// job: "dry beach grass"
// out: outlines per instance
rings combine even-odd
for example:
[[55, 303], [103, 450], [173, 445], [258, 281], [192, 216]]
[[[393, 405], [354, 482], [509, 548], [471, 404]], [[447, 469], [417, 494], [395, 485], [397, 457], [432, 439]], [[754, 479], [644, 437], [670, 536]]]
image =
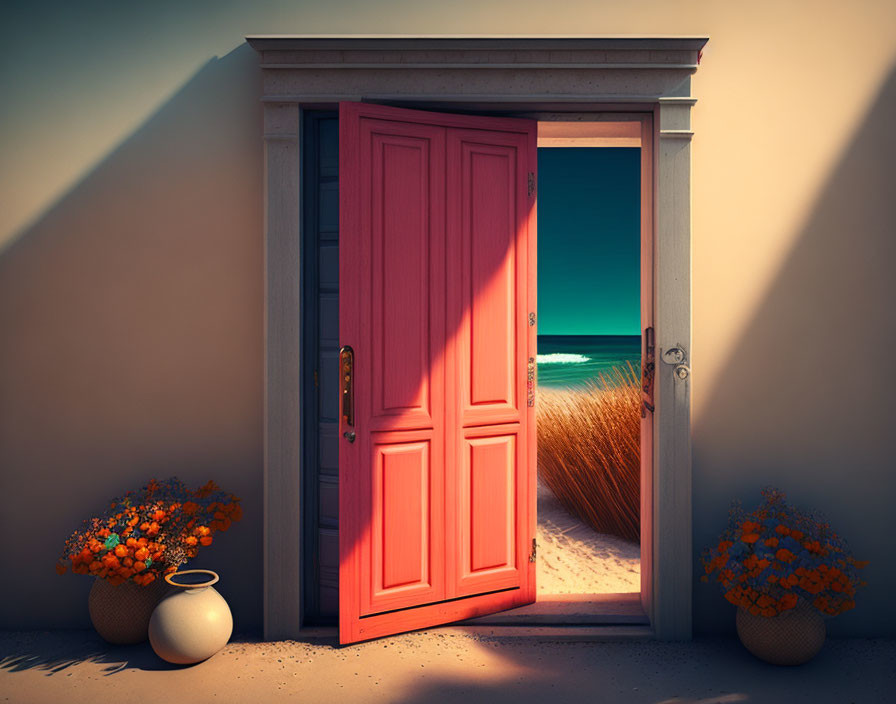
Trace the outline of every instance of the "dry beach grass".
[[601, 376], [598, 382], [582, 389], [559, 390], [540, 389], [537, 415], [538, 427], [538, 458], [539, 476], [567, 510], [600, 533], [609, 533], [631, 541], [639, 541], [640, 467], [640, 382], [636, 371], [630, 365], [625, 369], [616, 369], [610, 376]]

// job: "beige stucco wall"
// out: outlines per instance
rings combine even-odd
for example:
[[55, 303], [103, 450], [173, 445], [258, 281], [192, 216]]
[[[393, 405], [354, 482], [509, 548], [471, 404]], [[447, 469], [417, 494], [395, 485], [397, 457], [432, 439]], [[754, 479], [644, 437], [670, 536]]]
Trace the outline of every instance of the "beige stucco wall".
[[[260, 75], [242, 37], [251, 33], [477, 33], [708, 34], [711, 38], [691, 91], [699, 99], [693, 117], [693, 309], [694, 545], [706, 545], [721, 527], [730, 498], [754, 501], [764, 483], [777, 483], [799, 504], [823, 510], [870, 565], [857, 610], [830, 623], [832, 633], [895, 634], [896, 615], [889, 602], [896, 575], [891, 557], [896, 493], [890, 392], [896, 385], [891, 349], [896, 341], [896, 287], [888, 270], [896, 255], [892, 165], [896, 156], [896, 8], [889, 2], [724, 3], [720, 2], [569, 2], [561, 6], [525, 0], [454, 3], [340, 2], [175, 3], [165, 0], [136, 8], [47, 3], [0, 11], [8, 37], [0, 48], [0, 358], [0, 533], [6, 537], [0, 628], [85, 625], [87, 580], [52, 572], [57, 548], [82, 515], [112, 495], [155, 476], [177, 475], [198, 482], [211, 478], [244, 497], [245, 520], [197, 561], [222, 573], [221, 590], [233, 604], [238, 630], [256, 628], [261, 622], [262, 308]], [[730, 608], [713, 589], [697, 585], [695, 619], [700, 631], [731, 629]]]

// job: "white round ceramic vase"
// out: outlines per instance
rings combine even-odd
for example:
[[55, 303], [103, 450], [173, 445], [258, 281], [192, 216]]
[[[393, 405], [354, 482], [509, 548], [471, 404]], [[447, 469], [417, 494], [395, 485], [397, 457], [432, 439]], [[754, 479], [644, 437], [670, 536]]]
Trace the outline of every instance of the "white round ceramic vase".
[[155, 608], [149, 621], [148, 636], [153, 649], [160, 658], [175, 664], [192, 664], [208, 659], [226, 645], [232, 633], [233, 621], [230, 609], [226, 601], [212, 586], [220, 579], [216, 573], [208, 570], [186, 570], [166, 575], [165, 580], [178, 589], [162, 600]]

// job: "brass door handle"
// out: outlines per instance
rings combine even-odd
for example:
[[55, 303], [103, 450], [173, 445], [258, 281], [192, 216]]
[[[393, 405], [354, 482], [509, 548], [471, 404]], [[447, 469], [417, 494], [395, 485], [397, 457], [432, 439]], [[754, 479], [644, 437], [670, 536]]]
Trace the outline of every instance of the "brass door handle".
[[353, 387], [354, 365], [354, 356], [352, 347], [347, 345], [340, 348], [340, 377], [341, 399], [341, 423], [343, 430], [343, 436], [350, 442], [354, 442], [356, 436], [354, 430], [354, 398]]

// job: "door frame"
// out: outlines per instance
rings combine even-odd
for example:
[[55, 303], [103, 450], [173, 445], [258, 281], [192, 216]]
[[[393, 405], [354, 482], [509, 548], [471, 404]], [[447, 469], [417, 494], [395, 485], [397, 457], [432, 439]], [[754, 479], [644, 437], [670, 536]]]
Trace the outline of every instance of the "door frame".
[[650, 555], [642, 565], [642, 601], [655, 636], [663, 640], [690, 639], [692, 627], [692, 590], [690, 376], [678, 378], [673, 364], [663, 364], [663, 353], [677, 347], [685, 356], [679, 363], [690, 366], [691, 316], [690, 112], [695, 101], [690, 94], [690, 77], [696, 70], [706, 37], [523, 37], [255, 36], [246, 39], [260, 55], [264, 104], [265, 370], [264, 468], [264, 638], [270, 640], [301, 637], [303, 613], [301, 358], [302, 228], [301, 178], [302, 110], [334, 107], [340, 100], [364, 100], [425, 109], [539, 117], [609, 119], [650, 115], [652, 146], [653, 279], [656, 358], [652, 462], [642, 484], [642, 553]]

